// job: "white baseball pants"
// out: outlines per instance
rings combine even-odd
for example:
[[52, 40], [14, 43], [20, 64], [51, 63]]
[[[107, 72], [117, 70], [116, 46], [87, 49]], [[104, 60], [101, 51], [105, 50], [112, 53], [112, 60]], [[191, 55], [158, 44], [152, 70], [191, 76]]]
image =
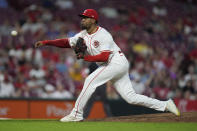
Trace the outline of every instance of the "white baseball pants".
[[114, 55], [109, 63], [110, 64], [103, 65], [101, 66], [87, 77], [84, 83], [83, 89], [82, 90], [76, 101], [74, 109], [72, 110], [71, 115], [75, 116], [76, 117], [83, 117], [83, 111], [84, 107], [89, 99], [96, 89], [96, 88], [105, 83], [109, 81], [112, 81], [116, 90], [121, 96], [124, 99], [129, 103], [132, 104], [140, 105], [154, 109], [160, 111], [164, 111], [166, 106], [166, 102], [151, 98], [148, 97], [143, 95], [136, 94], [132, 86], [129, 76], [128, 72], [129, 68], [129, 64], [125, 56], [121, 53], [121, 54], [117, 52]]

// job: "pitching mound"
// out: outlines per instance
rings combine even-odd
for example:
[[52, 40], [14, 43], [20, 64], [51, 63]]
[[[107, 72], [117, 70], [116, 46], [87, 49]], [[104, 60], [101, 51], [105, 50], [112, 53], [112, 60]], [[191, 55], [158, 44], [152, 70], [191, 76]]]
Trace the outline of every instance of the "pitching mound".
[[126, 116], [116, 117], [112, 117], [101, 119], [97, 119], [85, 120], [88, 121], [99, 121], [116, 122], [114, 121], [121, 122], [197, 122], [197, 112], [184, 112], [186, 113], [182, 113], [181, 116], [178, 117], [171, 113], [167, 113], [151, 114], [138, 115]]

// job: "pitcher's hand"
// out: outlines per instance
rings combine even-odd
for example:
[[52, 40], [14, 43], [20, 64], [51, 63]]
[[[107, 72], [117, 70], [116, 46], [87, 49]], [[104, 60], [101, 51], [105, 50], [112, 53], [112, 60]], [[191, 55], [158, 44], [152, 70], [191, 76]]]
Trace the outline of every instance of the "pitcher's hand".
[[45, 45], [40, 41], [39, 41], [35, 43], [34, 47], [37, 48]]

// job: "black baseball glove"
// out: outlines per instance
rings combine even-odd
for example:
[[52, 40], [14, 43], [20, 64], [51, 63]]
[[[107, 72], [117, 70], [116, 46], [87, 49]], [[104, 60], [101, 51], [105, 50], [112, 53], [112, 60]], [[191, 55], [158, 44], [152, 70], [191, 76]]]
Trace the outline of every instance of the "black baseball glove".
[[87, 51], [87, 47], [85, 43], [83, 38], [79, 37], [74, 48], [75, 54], [76, 52], [77, 59], [83, 59], [85, 55], [86, 49]]

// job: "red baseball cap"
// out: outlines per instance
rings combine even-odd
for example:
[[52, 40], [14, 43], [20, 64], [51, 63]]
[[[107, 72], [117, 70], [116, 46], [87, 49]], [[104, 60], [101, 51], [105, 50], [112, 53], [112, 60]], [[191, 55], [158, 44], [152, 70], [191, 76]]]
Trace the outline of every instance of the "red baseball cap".
[[98, 20], [98, 12], [97, 14], [96, 10], [92, 9], [88, 9], [84, 10], [85, 11], [81, 14], [78, 15], [81, 17], [87, 17], [95, 19], [97, 22]]

